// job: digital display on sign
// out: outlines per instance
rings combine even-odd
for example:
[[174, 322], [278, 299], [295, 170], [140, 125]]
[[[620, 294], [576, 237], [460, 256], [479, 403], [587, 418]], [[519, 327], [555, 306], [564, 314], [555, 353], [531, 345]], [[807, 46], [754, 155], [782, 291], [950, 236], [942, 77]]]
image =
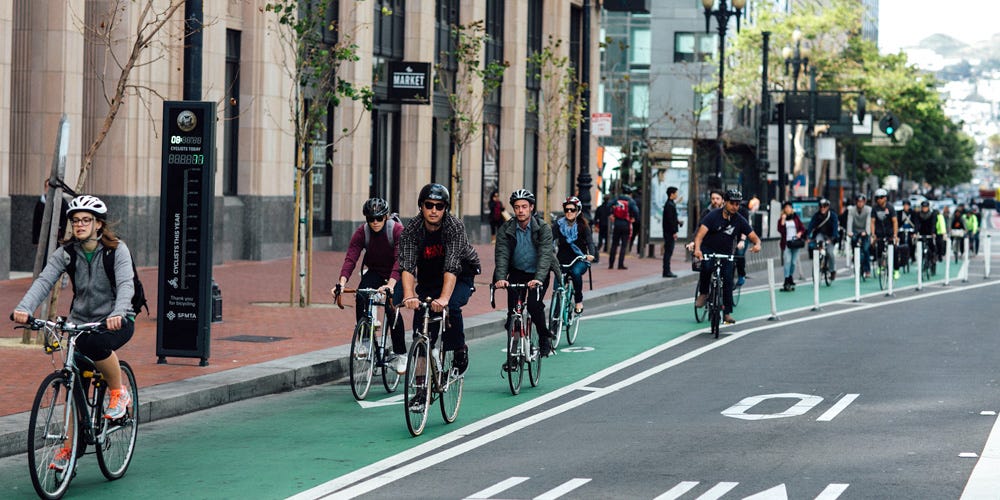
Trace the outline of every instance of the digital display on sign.
[[215, 102], [166, 101], [164, 105], [164, 131], [161, 176], [159, 284], [158, 304], [157, 355], [162, 364], [167, 356], [202, 358], [202, 365], [207, 365], [211, 313], [212, 227], [213, 215], [214, 167]]

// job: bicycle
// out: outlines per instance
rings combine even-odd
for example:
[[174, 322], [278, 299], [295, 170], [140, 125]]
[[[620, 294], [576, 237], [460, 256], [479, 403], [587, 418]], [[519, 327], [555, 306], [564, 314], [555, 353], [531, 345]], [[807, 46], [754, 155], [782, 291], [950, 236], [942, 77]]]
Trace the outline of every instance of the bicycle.
[[[868, 255], [861, 254], [859, 261], [860, 263], [860, 269], [854, 269], [854, 273], [860, 273], [861, 279], [862, 282], [866, 282], [870, 274], [863, 271], [865, 264], [868, 264], [870, 269], [871, 259], [870, 249]], [[857, 255], [862, 251], [863, 237], [859, 235], [851, 236], [852, 255]]]
[[922, 271], [924, 275], [924, 278], [928, 280], [936, 274], [937, 252], [935, 245], [935, 235], [918, 235], [917, 239], [924, 242], [922, 252]]
[[964, 249], [964, 241], [967, 235], [966, 230], [962, 229], [952, 229], [948, 232], [951, 239], [952, 255], [955, 263], [958, 263], [961, 259]]
[[826, 286], [830, 286], [833, 280], [833, 274], [835, 271], [830, 264], [830, 258], [827, 253], [825, 240], [815, 240], [815, 247], [818, 252], [819, 266], [819, 270]]
[[[43, 332], [45, 352], [51, 355], [54, 366], [61, 352], [65, 356], [55, 371], [44, 378], [34, 399], [29, 418], [27, 450], [29, 470], [35, 491], [41, 498], [58, 499], [65, 494], [76, 471], [79, 458], [86, 454], [87, 445], [95, 447], [99, 468], [108, 481], [119, 479], [126, 473], [134, 453], [139, 422], [137, 386], [132, 368], [124, 361], [119, 362], [123, 379], [132, 398], [132, 402], [124, 416], [113, 420], [104, 418], [103, 414], [108, 405], [110, 396], [105, 377], [94, 367], [94, 362], [76, 350], [77, 337], [83, 333], [104, 332], [105, 322], [74, 324], [62, 318], [50, 321], [29, 317], [28, 324], [19, 327]], [[64, 448], [69, 448], [68, 462], [61, 469], [55, 462], [56, 455]]]
[[721, 266], [721, 261], [726, 260], [730, 262], [734, 261], [735, 256], [731, 254], [704, 254], [702, 258], [703, 266], [711, 261], [714, 267], [711, 273], [708, 297], [704, 307], [707, 308], [710, 325], [710, 329], [715, 338], [719, 338], [720, 332], [720, 324], [722, 320], [724, 308], [724, 300], [723, 296], [724, 290]]
[[568, 344], [573, 345], [577, 337], [579, 326], [579, 317], [582, 313], [576, 313], [574, 299], [574, 283], [566, 276], [577, 262], [586, 260], [586, 256], [577, 256], [567, 265], [560, 264], [563, 274], [562, 282], [553, 291], [550, 307], [550, 332], [554, 337], [552, 341], [552, 349], [558, 348], [562, 335], [563, 330], [565, 330]]
[[[456, 420], [462, 399], [464, 384], [464, 374], [454, 367], [454, 351], [448, 351], [435, 347], [435, 342], [443, 336], [447, 320], [447, 308], [441, 314], [432, 318], [430, 306], [432, 299], [428, 298], [421, 303], [417, 313], [423, 313], [422, 326], [419, 330], [414, 326], [413, 342], [408, 352], [408, 368], [404, 386], [405, 395], [404, 406], [405, 419], [410, 434], [415, 437], [422, 433], [426, 425], [429, 408], [435, 400], [439, 401], [443, 421], [450, 424]], [[431, 335], [430, 330], [432, 324], [438, 324], [437, 332]]]
[[888, 274], [894, 271], [890, 266], [888, 260], [888, 254], [887, 250], [889, 243], [889, 237], [879, 237], [876, 243], [876, 254], [878, 255], [875, 261], [876, 265], [876, 272], [878, 279], [880, 290], [884, 290], [888, 283]]
[[[509, 294], [511, 289], [517, 290], [517, 300], [507, 322], [508, 339], [507, 344], [507, 359], [501, 370], [506, 372], [510, 390], [513, 395], [519, 394], [523, 380], [524, 371], [526, 366], [529, 376], [529, 380], [532, 387], [537, 386], [540, 378], [541, 364], [542, 357], [539, 348], [537, 334], [532, 334], [532, 325], [526, 309], [526, 295], [529, 291], [527, 284], [520, 284], [510, 283], [506, 286]], [[495, 308], [495, 285], [490, 285], [490, 305]], [[535, 288], [535, 294], [539, 293], [541, 288]]]
[[[398, 318], [398, 311], [390, 323], [389, 308], [391, 308], [391, 296], [386, 296], [377, 289], [365, 288], [363, 289], [344, 289], [336, 298], [337, 305], [343, 310], [342, 297], [344, 293], [356, 293], [359, 298], [358, 305], [365, 308], [363, 315], [356, 325], [351, 343], [349, 370], [349, 376], [352, 392], [356, 400], [364, 400], [369, 392], [372, 379], [377, 368], [381, 373], [382, 383], [388, 393], [395, 392], [401, 377], [392, 366], [397, 357], [389, 346], [390, 342], [387, 332]], [[376, 310], [382, 308], [382, 320], [380, 324]]]
[[895, 260], [900, 263], [900, 268], [903, 273], [909, 273], [912, 254], [914, 246], [914, 238], [915, 230], [909, 227], [899, 228], [899, 244], [896, 250]]

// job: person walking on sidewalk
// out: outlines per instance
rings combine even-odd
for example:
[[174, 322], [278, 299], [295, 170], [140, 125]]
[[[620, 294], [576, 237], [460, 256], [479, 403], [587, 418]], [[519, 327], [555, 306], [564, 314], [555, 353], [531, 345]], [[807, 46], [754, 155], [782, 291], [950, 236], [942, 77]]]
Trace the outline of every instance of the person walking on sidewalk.
[[489, 219], [491, 231], [491, 243], [495, 243], [496, 234], [499, 227], [501, 226], [505, 219], [503, 214], [504, 206], [500, 200], [498, 191], [494, 190], [491, 194], [491, 196], [488, 207], [489, 207]]
[[615, 257], [620, 247], [621, 252], [618, 255], [618, 269], [628, 269], [624, 264], [624, 260], [630, 238], [630, 233], [632, 226], [632, 221], [639, 217], [638, 207], [633, 199], [624, 192], [616, 197], [611, 203], [611, 212], [610, 216], [612, 227], [612, 240], [609, 261], [609, 269], [614, 269]]
[[678, 218], [676, 203], [678, 196], [678, 188], [674, 186], [667, 187], [667, 199], [663, 207], [662, 232], [664, 239], [664, 248], [662, 270], [662, 277], [667, 278], [675, 278], [678, 276], [671, 271], [671, 261], [679, 229], [683, 224]]
[[[595, 209], [594, 220], [598, 230], [598, 235], [597, 252], [609, 252], [609, 220], [611, 208], [610, 204], [612, 200], [606, 200]], [[595, 259], [595, 264], [599, 259], [599, 253]]]
[[[363, 273], [358, 288], [379, 288], [385, 296], [392, 298], [392, 304], [398, 305], [402, 300], [403, 295], [400, 271], [398, 263], [399, 244], [404, 227], [394, 216], [390, 216], [388, 203], [383, 198], [371, 198], [364, 203], [362, 209], [366, 222], [358, 227], [352, 235], [340, 273], [339, 281], [331, 291], [336, 298], [341, 293], [355, 269], [362, 251], [366, 253], [361, 264], [367, 271]], [[386, 304], [387, 317], [392, 318], [392, 325], [383, 325], [383, 328], [391, 328], [393, 351], [396, 355], [395, 368], [400, 375], [406, 372], [406, 354], [405, 335], [403, 321], [393, 305]], [[360, 321], [364, 311], [362, 307], [355, 307], [356, 321]]]
[[[702, 220], [694, 240], [694, 257], [702, 260], [704, 253], [733, 254], [739, 240], [744, 233], [753, 244], [750, 252], [757, 253], [761, 248], [761, 241], [745, 218], [737, 213], [742, 199], [742, 193], [734, 188], [725, 193], [723, 208], [710, 211]], [[723, 321], [729, 325], [736, 322], [731, 314], [733, 309], [733, 261], [724, 260], [717, 263], [722, 266], [724, 314]], [[696, 306], [703, 308], [708, 297], [710, 277], [715, 268], [706, 263], [701, 266], [699, 281], [699, 295], [696, 299]]]
[[[836, 274], [835, 253], [833, 244], [838, 240], [838, 217], [832, 213], [829, 200], [824, 198], [819, 201], [819, 209], [812, 217], [807, 228], [808, 240], [816, 243], [825, 242], [827, 250], [827, 261], [830, 268], [830, 280], [835, 279]], [[815, 245], [810, 244], [810, 249]]]
[[777, 224], [777, 230], [780, 236], [779, 245], [782, 251], [784, 270], [784, 283], [781, 291], [794, 291], [795, 287], [794, 276], [799, 250], [805, 246], [805, 235], [806, 229], [790, 201], [785, 201], [782, 207], [782, 212]]
[[[552, 228], [539, 216], [535, 213], [535, 195], [526, 189], [518, 189], [511, 194], [509, 201], [514, 213], [514, 218], [505, 222], [499, 230], [495, 248], [495, 269], [493, 279], [495, 288], [504, 288], [509, 284], [527, 284], [530, 290], [526, 298], [526, 304], [532, 321], [539, 335], [539, 347], [541, 355], [546, 358], [551, 352], [551, 342], [543, 300], [548, 283], [548, 276], [555, 264], [554, 260]], [[517, 301], [517, 294], [507, 294], [507, 322]]]
[[[73, 240], [58, 248], [50, 255], [44, 268], [13, 312], [13, 321], [22, 324], [27, 323], [30, 315], [48, 296], [53, 286], [72, 264], [74, 296], [70, 306], [69, 321], [76, 323], [105, 322], [104, 331], [81, 334], [77, 340], [77, 349], [93, 361], [108, 383], [110, 400], [103, 417], [112, 421], [125, 415], [132, 400], [128, 389], [122, 385], [122, 377], [116, 352], [133, 337], [135, 313], [132, 309], [134, 266], [127, 245], [117, 237], [107, 220], [108, 208], [98, 197], [83, 195], [72, 199], [67, 208], [68, 219], [72, 226]], [[70, 458], [70, 447], [67, 443], [56, 455], [51, 466], [58, 470], [64, 469]], [[114, 270], [105, 269], [104, 252], [114, 252]], [[108, 277], [113, 273], [114, 283]]]
[[552, 232], [556, 248], [556, 256], [558, 263], [564, 266], [568, 265], [578, 257], [583, 256], [586, 260], [576, 262], [569, 270], [569, 279], [573, 280], [574, 289], [575, 313], [579, 315], [583, 310], [583, 285], [582, 274], [588, 269], [590, 264], [594, 259], [594, 248], [591, 230], [584, 219], [579, 216], [582, 206], [581, 201], [575, 196], [570, 196], [563, 202], [564, 217], [558, 219], [552, 225]]
[[[480, 273], [480, 259], [469, 241], [462, 221], [450, 214], [450, 193], [443, 185], [432, 183], [424, 186], [418, 194], [418, 215], [406, 222], [400, 238], [399, 255], [403, 293], [403, 307], [416, 311], [413, 325], [422, 325], [423, 311], [418, 311], [423, 297], [431, 297], [430, 310], [437, 314], [448, 308], [448, 321], [444, 331], [443, 349], [455, 351], [453, 365], [461, 374], [466, 371], [469, 363], [468, 348], [465, 342], [464, 323], [461, 308], [467, 304], [474, 290], [474, 277]], [[408, 403], [411, 408], [421, 407], [425, 402], [421, 393]], [[418, 379], [425, 376], [426, 366], [409, 367]], [[432, 338], [432, 345], [436, 342], [437, 338]]]

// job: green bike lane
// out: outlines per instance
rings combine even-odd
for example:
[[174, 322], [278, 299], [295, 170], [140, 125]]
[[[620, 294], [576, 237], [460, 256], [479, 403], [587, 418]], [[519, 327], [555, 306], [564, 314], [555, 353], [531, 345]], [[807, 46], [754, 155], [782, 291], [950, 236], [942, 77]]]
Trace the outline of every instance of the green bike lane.
[[[329, 384], [241, 402], [141, 426], [135, 457], [125, 478], [111, 483], [104, 480], [92, 455], [83, 458], [67, 497], [94, 498], [147, 492], [155, 497], [180, 496], [191, 498], [284, 498], [353, 472], [453, 432], [465, 432], [463, 428], [573, 384], [593, 374], [629, 360], [638, 360], [644, 353], [689, 332], [707, 330], [707, 323], [696, 324], [690, 298], [628, 310], [623, 303], [584, 317], [576, 345], [568, 348], [564, 339], [558, 355], [543, 360], [540, 386], [531, 387], [526, 373], [520, 396], [513, 396], [499, 370], [504, 358], [504, 336], [495, 335], [470, 343], [470, 365], [458, 421], [445, 425], [436, 406], [432, 408], [424, 435], [413, 439], [406, 428], [399, 390], [389, 395], [376, 380], [365, 404], [355, 402], [346, 383]], [[0, 459], [0, 490], [5, 498], [34, 498], [24, 455]], [[744, 290], [735, 314], [740, 323], [723, 328], [723, 335], [751, 319], [768, 317], [771, 303], [765, 286]], [[812, 286], [800, 285], [794, 293], [775, 293], [779, 313], [809, 309], [813, 302]], [[854, 297], [854, 280], [842, 279], [820, 289], [822, 302], [840, 301]], [[883, 295], [875, 279], [862, 283], [863, 301]], [[915, 274], [904, 274], [897, 284], [898, 293], [913, 293], [905, 288], [915, 284]], [[940, 278], [927, 284], [940, 287]]]

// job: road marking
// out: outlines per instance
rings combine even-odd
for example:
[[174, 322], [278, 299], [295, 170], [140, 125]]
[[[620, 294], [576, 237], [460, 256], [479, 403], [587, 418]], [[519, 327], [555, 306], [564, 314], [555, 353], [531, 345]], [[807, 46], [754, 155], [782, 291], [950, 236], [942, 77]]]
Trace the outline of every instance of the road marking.
[[584, 352], [593, 351], [595, 347], [581, 346], [570, 347], [564, 348], [559, 351], [569, 353]]
[[488, 499], [493, 496], [528, 480], [530, 477], [522, 477], [514, 476], [478, 492], [474, 493], [467, 498], [467, 500], [480, 499]]
[[832, 407], [818, 418], [817, 421], [831, 421], [845, 409], [855, 400], [861, 395], [859, 394], [847, 394], [842, 398]]
[[973, 452], [963, 452], [958, 455], [961, 458], [978, 458], [979, 456], [977, 453]]
[[736, 482], [720, 482], [708, 491], [701, 495], [695, 500], [717, 500], [736, 487], [740, 483]]
[[[734, 405], [720, 412], [727, 417], [751, 421], [801, 416], [810, 410], [824, 400], [821, 396], [793, 393], [783, 393], [781, 394], [773, 394], [753, 396], [745, 398]], [[782, 412], [767, 414], [748, 414], [745, 412], [762, 402], [771, 399], [797, 399], [800, 401]]]
[[847, 490], [850, 484], [830, 484], [817, 496], [815, 500], [837, 500], [843, 492]]
[[655, 500], [676, 500], [699, 484], [699, 482], [693, 481], [685, 481], [680, 483], [679, 483], [669, 490], [654, 499]]
[[403, 393], [377, 401], [372, 401], [360, 400], [356, 402], [364, 409], [366, 409], [401, 404], [405, 396]]
[[[575, 408], [726, 345], [752, 333], [773, 330], [777, 325], [766, 323], [760, 326], [741, 331], [696, 349], [607, 387], [605, 391], [592, 392], [537, 414], [520, 418], [510, 424], [457, 445], [452, 444], [473, 434], [529, 411], [641, 362], [709, 331], [707, 327], [692, 331], [600, 371], [581, 380], [462, 427], [397, 454], [333, 479], [289, 498], [296, 500], [320, 498], [336, 494], [336, 498], [353, 498], [408, 476], [534, 424]], [[782, 321], [782, 327], [868, 309], [895, 305], [900, 303], [1000, 284], [1000, 280], [948, 288], [912, 296], [900, 297], [838, 310]], [[1000, 437], [997, 438], [997, 461], [989, 473], [996, 476], [996, 487], [990, 491], [1000, 491]], [[762, 315], [756, 319], [765, 320], [770, 315]], [[995, 433], [1000, 436], [1000, 429], [995, 428]], [[805, 306], [801, 310], [807, 310], [812, 306]]]
[[744, 498], [742, 500], [788, 500], [787, 490], [785, 484], [781, 484], [766, 490]]
[[538, 496], [533, 500], [554, 500], [570, 492], [591, 481], [591, 478], [574, 478], [553, 489], [546, 492]]
[[974, 500], [992, 498], [996, 498], [996, 494], [1000, 489], [1000, 418], [996, 418], [981, 454], [962, 493], [961, 500]]

